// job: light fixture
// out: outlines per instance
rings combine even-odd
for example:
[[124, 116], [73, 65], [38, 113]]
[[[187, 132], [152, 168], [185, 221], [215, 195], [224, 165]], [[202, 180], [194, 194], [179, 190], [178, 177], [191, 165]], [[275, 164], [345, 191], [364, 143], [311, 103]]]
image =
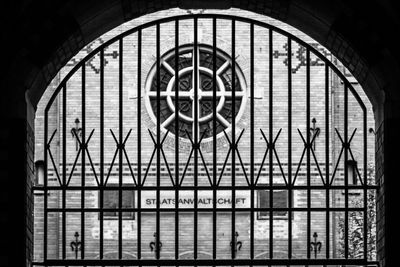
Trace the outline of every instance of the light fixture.
[[35, 163], [35, 180], [34, 182], [35, 186], [43, 186], [44, 182], [44, 162], [43, 160], [37, 160]]
[[313, 126], [314, 127], [310, 127], [310, 131], [312, 132], [311, 139], [312, 140], [314, 141], [312, 145], [313, 147], [314, 152], [316, 148], [315, 145], [316, 141], [315, 138], [319, 136], [320, 132], [320, 128], [318, 127], [316, 127], [316, 122], [317, 122], [315, 118], [313, 118], [311, 122], [312, 122]]
[[71, 128], [71, 134], [74, 139], [75, 137], [76, 145], [76, 151], [78, 150], [78, 146], [79, 142], [78, 141], [79, 137], [83, 136], [82, 135], [82, 128], [80, 126], [80, 121], [77, 117], [75, 120], [75, 127]]
[[351, 180], [352, 185], [356, 185], [358, 184], [357, 173], [357, 161], [353, 160], [348, 160], [347, 163], [347, 171], [349, 179], [350, 182]]

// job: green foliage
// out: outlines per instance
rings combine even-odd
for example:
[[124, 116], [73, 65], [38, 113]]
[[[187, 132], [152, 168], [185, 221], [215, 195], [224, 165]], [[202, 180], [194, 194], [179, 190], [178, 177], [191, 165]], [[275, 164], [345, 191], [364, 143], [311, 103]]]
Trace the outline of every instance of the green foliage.
[[[364, 258], [364, 219], [363, 212], [357, 211], [352, 211], [348, 213], [349, 220], [348, 225], [348, 258]], [[367, 195], [367, 237], [366, 244], [367, 242], [366, 258], [371, 261], [376, 259], [376, 198], [374, 190], [368, 190]], [[338, 251], [340, 256], [344, 258], [345, 252], [345, 218], [342, 216], [338, 218], [338, 224], [339, 242]], [[349, 202], [349, 207], [363, 208], [364, 200], [362, 193], [361, 195], [354, 198]], [[373, 184], [375, 180], [375, 173], [374, 164], [370, 163], [367, 170], [368, 180], [368, 184]]]

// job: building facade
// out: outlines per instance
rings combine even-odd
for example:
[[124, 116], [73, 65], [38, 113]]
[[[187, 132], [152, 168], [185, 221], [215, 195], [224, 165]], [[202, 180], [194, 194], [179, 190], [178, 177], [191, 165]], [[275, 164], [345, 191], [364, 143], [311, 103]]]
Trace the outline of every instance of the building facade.
[[[175, 23], [161, 23], [158, 45], [156, 25], [125, 37], [123, 43], [114, 43], [87, 60], [82, 71], [76, 71], [64, 85], [61, 81], [89, 53], [115, 35], [145, 22], [181, 14], [181, 10], [171, 10], [133, 21], [96, 40], [71, 60], [49, 87], [38, 108], [36, 128], [36, 161], [46, 160], [46, 181], [38, 181], [38, 187], [44, 182], [50, 189], [35, 194], [35, 260], [40, 261], [45, 255], [49, 259], [120, 259], [150, 259], [158, 256], [162, 259], [212, 258], [214, 254], [221, 259], [237, 258], [278, 259], [309, 257], [314, 232], [322, 247], [314, 257], [343, 258], [343, 227], [350, 237], [359, 225], [352, 225], [352, 216], [365, 218], [365, 197], [374, 191], [358, 188], [367, 180], [374, 185], [375, 178], [365, 176], [374, 166], [374, 136], [368, 130], [374, 122], [370, 103], [355, 80], [329, 52], [306, 36], [282, 23], [259, 15], [233, 10], [228, 14], [266, 22], [303, 39], [341, 70], [354, 87], [354, 92], [347, 92], [346, 82], [331, 70], [326, 76], [326, 64], [322, 58], [312, 53], [308, 56], [306, 47], [280, 33], [261, 26], [254, 26], [254, 56], [251, 49], [248, 23], [237, 21], [232, 35], [232, 22], [224, 17], [217, 19], [216, 51], [217, 85], [217, 113], [213, 116], [213, 19], [198, 19], [196, 28], [193, 20], [179, 20], [179, 59], [175, 61]], [[359, 247], [346, 250], [352, 259], [360, 258]], [[366, 106], [367, 116], [365, 122], [359, 100]], [[179, 85], [175, 84], [177, 63]], [[347, 150], [346, 160], [342, 155], [344, 146]], [[47, 119], [43, 115], [49, 102]], [[83, 242], [79, 250], [75, 239]], [[254, 184], [259, 187], [251, 190], [248, 184]], [[351, 142], [347, 147], [344, 134]], [[179, 87], [178, 101], [174, 92]], [[198, 86], [197, 91], [193, 85], [196, 78]], [[125, 211], [112, 210], [121, 206]]]

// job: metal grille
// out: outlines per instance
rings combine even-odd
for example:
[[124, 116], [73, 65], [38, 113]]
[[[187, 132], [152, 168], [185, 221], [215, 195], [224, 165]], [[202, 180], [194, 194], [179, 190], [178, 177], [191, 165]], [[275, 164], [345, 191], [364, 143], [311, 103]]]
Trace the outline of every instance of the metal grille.
[[[369, 258], [369, 197], [378, 188], [368, 179], [367, 152], [367, 110], [361, 98], [346, 77], [317, 49], [285, 31], [264, 23], [246, 18], [222, 15], [198, 14], [161, 19], [132, 29], [110, 40], [94, 50], [74, 67], [61, 82], [47, 104], [44, 117], [44, 182], [33, 189], [41, 193], [43, 217], [42, 247], [43, 257], [33, 265], [54, 266], [236, 266], [267, 265], [271, 266], [322, 265], [370, 266], [378, 264]], [[333, 78], [340, 81], [343, 98], [340, 120], [332, 124], [331, 95]], [[349, 241], [353, 232], [351, 218], [355, 213], [362, 223], [358, 233], [361, 247], [355, 256]], [[362, 118], [358, 129], [349, 125], [349, 97], [357, 107]], [[322, 68], [317, 78], [324, 81], [319, 89], [324, 98], [312, 99], [314, 66]], [[292, 50], [296, 46], [306, 54], [300, 62], [304, 68], [303, 75], [298, 79], [293, 61], [298, 59]], [[88, 63], [96, 61], [100, 64], [97, 83], [90, 82]], [[278, 51], [274, 50], [282, 42], [286, 44], [285, 64], [277, 66]], [[112, 48], [117, 52], [114, 61], [116, 68], [107, 67], [105, 55]], [[75, 144], [70, 146], [69, 128], [74, 118], [72, 114], [79, 114], [81, 125], [70, 130]], [[163, 27], [168, 27], [173, 50], [164, 47]], [[53, 125], [52, 110], [56, 104], [59, 108], [60, 120], [58, 126]], [[55, 217], [59, 218], [55, 237], [50, 235], [50, 220]], [[324, 236], [322, 243], [313, 229], [313, 221], [322, 221], [319, 234]], [[265, 107], [257, 106], [257, 88], [262, 88]], [[208, 25], [208, 38], [199, 39], [200, 24]], [[95, 214], [97, 235], [88, 227], [91, 214]], [[230, 33], [229, 44], [218, 42], [217, 35]], [[144, 59], [144, 50], [153, 47], [153, 61]], [[125, 115], [123, 106], [135, 102], [135, 111]], [[323, 122], [317, 130], [312, 112], [320, 114]], [[273, 101], [285, 87], [285, 103]], [[126, 221], [133, 225], [132, 236], [125, 236]], [[125, 75], [135, 75], [133, 84], [124, 84]], [[239, 51], [238, 42], [247, 42], [247, 52]], [[304, 119], [298, 122], [298, 106], [303, 107]], [[340, 147], [332, 159], [334, 137]], [[332, 200], [337, 194], [343, 197], [342, 206]], [[91, 192], [99, 198], [95, 205], [89, 201]], [[145, 91], [146, 65], [149, 70], [148, 86]], [[127, 98], [127, 90], [135, 91], [135, 98]], [[303, 91], [301, 100], [293, 97], [298, 90]], [[56, 205], [49, 201], [55, 194], [59, 197]], [[190, 235], [190, 243], [179, 234], [183, 232]], [[113, 84], [107, 80], [113, 74], [117, 82]], [[59, 143], [59, 158], [55, 153], [57, 138]], [[333, 253], [341, 241], [342, 252]], [[241, 70], [240, 63], [247, 62], [248, 68]], [[111, 227], [112, 239], [104, 229]], [[74, 97], [78, 103], [71, 112]], [[79, 80], [79, 91], [72, 81]], [[284, 84], [275, 83], [278, 75]], [[317, 197], [322, 204], [315, 207]], [[321, 103], [315, 110], [314, 101]], [[224, 97], [225, 107], [219, 104]], [[278, 112], [283, 105], [286, 112]], [[79, 194], [77, 200], [69, 196]], [[350, 200], [357, 197], [357, 205]], [[257, 74], [263, 82], [257, 83]], [[143, 98], [147, 98], [147, 111]], [[320, 136], [323, 141], [315, 145]], [[118, 101], [109, 104], [113, 97]], [[266, 43], [254, 43], [256, 39]], [[190, 67], [190, 75], [184, 71]], [[344, 218], [339, 224], [339, 215]]]

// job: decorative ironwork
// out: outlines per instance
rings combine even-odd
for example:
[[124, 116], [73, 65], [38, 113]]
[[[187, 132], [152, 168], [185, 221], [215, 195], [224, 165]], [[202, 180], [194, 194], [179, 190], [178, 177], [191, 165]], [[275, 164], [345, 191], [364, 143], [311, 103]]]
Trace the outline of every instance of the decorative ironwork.
[[[367, 145], [367, 109], [346, 77], [316, 48], [281, 30], [255, 20], [226, 15], [194, 14], [186, 16], [167, 18], [134, 28], [95, 49], [73, 68], [55, 91], [45, 109], [44, 138], [44, 184], [33, 189], [43, 191], [43, 261], [33, 264], [44, 266], [151, 266], [164, 265], [173, 266], [340, 265], [376, 265], [366, 257], [367, 241], [358, 259], [348, 258], [349, 212], [359, 212], [366, 221], [367, 208], [365, 196], [378, 187], [366, 183]], [[360, 183], [351, 186], [351, 190], [363, 191], [364, 201], [362, 207], [349, 207], [349, 170], [340, 168], [340, 162], [355, 161], [352, 149], [352, 141], [357, 129], [349, 134], [348, 109], [348, 93], [355, 97], [361, 109], [363, 128], [357, 138], [364, 143], [357, 151], [360, 170], [356, 166], [353, 171]], [[315, 118], [311, 119], [311, 66], [325, 67], [325, 108], [317, 118], [324, 118], [325, 150], [324, 166], [320, 167], [321, 158], [316, 157], [315, 142], [321, 131]], [[116, 95], [118, 111], [116, 129], [104, 128], [106, 118], [105, 95], [105, 50], [113, 45], [117, 51], [113, 64], [117, 64], [109, 76], [118, 74]], [[144, 129], [142, 86], [143, 53], [142, 31], [149, 28], [155, 30], [156, 62], [148, 76], [144, 99], [151, 117], [156, 125], [155, 129]], [[77, 71], [81, 71], [81, 123], [78, 118], [71, 130], [77, 153], [67, 154], [67, 139], [69, 135], [67, 123], [67, 84]], [[137, 129], [126, 129], [126, 115], [121, 107], [125, 107], [124, 60], [136, 60], [132, 55], [136, 53], [137, 80], [136, 117]], [[297, 66], [292, 67], [292, 44], [302, 53], [298, 58], [305, 67], [305, 99], [304, 103], [306, 115], [303, 122], [294, 122], [292, 75]], [[87, 63], [95, 57], [100, 57], [98, 87], [89, 88], [99, 96], [100, 102], [96, 122], [88, 114], [85, 100], [88, 83], [85, 76]], [[339, 120], [341, 133], [330, 122], [330, 78], [334, 75], [342, 80], [345, 94], [343, 120]], [[279, 102], [288, 112], [278, 118], [285, 124], [275, 124], [276, 113], [274, 109], [276, 92], [274, 56], [285, 56], [287, 61], [278, 68], [281, 77], [287, 74], [287, 103]], [[89, 244], [85, 219], [89, 213], [98, 214], [99, 237], [98, 258], [94, 259], [84, 255], [82, 244]], [[160, 259], [161, 246], [160, 235], [164, 229], [162, 217], [165, 213], [174, 214], [172, 230], [176, 244], [173, 259]], [[218, 253], [219, 231], [217, 219], [221, 212], [231, 215], [230, 248], [232, 253], [229, 259], [220, 259]], [[334, 213], [344, 214], [344, 259], [331, 258]], [[183, 213], [192, 216], [193, 234], [193, 259], [179, 259], [183, 246], [180, 235]], [[135, 213], [135, 240], [129, 240], [135, 249], [136, 259], [123, 259], [124, 213]], [[236, 51], [236, 25], [238, 21], [249, 28], [240, 34], [241, 42], [248, 42], [250, 56], [245, 69], [250, 83], [248, 88], [236, 59], [244, 57]], [[202, 244], [199, 214], [211, 215], [212, 238], [206, 241], [213, 259], [199, 259]], [[295, 240], [307, 246], [307, 257], [295, 259], [294, 214], [304, 213], [304, 240]], [[107, 259], [103, 257], [107, 252], [105, 217], [111, 213], [116, 221], [116, 259]], [[287, 257], [275, 258], [276, 250], [275, 221], [281, 219], [287, 220]], [[48, 256], [50, 228], [48, 222], [55, 213], [59, 214], [60, 246], [51, 250], [60, 251], [60, 259]], [[230, 55], [217, 48], [217, 26], [220, 19], [231, 25]], [[203, 192], [213, 192], [209, 207], [199, 206], [199, 201], [188, 207], [178, 206], [180, 191], [192, 192], [194, 201], [200, 199]], [[79, 214], [81, 241], [77, 231], [70, 245], [76, 259], [67, 259], [68, 241], [67, 216]], [[229, 206], [219, 207], [216, 200], [222, 190], [235, 199], [243, 191], [249, 192], [250, 205], [238, 207], [235, 200]], [[144, 259], [141, 254], [149, 248], [143, 246], [143, 234], [148, 232], [143, 217], [150, 215], [155, 226], [154, 241], [149, 242], [150, 251], [155, 253], [155, 259]], [[161, 25], [175, 22], [175, 48], [163, 55]], [[198, 42], [198, 19], [205, 19], [212, 23], [212, 47]], [[324, 253], [316, 232], [312, 235], [312, 212], [325, 214]], [[193, 22], [193, 42], [182, 46], [179, 39], [179, 25], [182, 20]], [[267, 42], [259, 45], [269, 48], [260, 61], [255, 54], [255, 27], [268, 30], [268, 38], [259, 37]], [[62, 111], [57, 136], [49, 119], [49, 111], [59, 93]], [[236, 220], [243, 214], [249, 214], [240, 227], [248, 223], [248, 235], [242, 235], [240, 242]], [[279, 45], [286, 40], [287, 53], [283, 55], [274, 53], [275, 35], [282, 35]], [[160, 206], [161, 194], [167, 191], [175, 193], [175, 204]], [[317, 207], [312, 205], [311, 197], [316, 190], [320, 194], [326, 193], [326, 204]], [[267, 229], [262, 228], [262, 236], [258, 236], [257, 214], [262, 212], [269, 221]], [[67, 195], [72, 192], [81, 194], [80, 207], [67, 205]], [[345, 206], [332, 205], [332, 194], [343, 189]], [[124, 206], [124, 194], [132, 190], [138, 202], [128, 207]], [[117, 192], [113, 206], [108, 206], [104, 201], [106, 189]], [[98, 193], [98, 206], [90, 206], [84, 197], [89, 192]], [[332, 138], [337, 136], [340, 144], [336, 158], [330, 158]], [[258, 87], [268, 92], [268, 99], [260, 99], [256, 106], [254, 90]], [[150, 208], [143, 205], [143, 194], [154, 192], [154, 205]], [[267, 191], [268, 205], [259, 205], [256, 193], [262, 190]], [[299, 192], [307, 192], [307, 200], [301, 205], [295, 205], [293, 200]], [[237, 255], [245, 241], [249, 246], [249, 255], [239, 260]], [[59, 206], [50, 205], [49, 192], [59, 195]], [[91, 159], [88, 144], [98, 149], [97, 162]], [[278, 191], [287, 195], [287, 204], [282, 205], [277, 201]], [[166, 143], [175, 141], [175, 159], [166, 148]], [[124, 58], [124, 47], [135, 47], [135, 52]], [[99, 128], [85, 135], [89, 120], [91, 127], [98, 122]], [[267, 82], [254, 82], [256, 69]], [[226, 146], [219, 150], [216, 139], [222, 136]], [[192, 147], [182, 153], [180, 145], [182, 140]], [[136, 35], [128, 44], [124, 45], [125, 36]], [[59, 156], [50, 148], [59, 143]], [[367, 240], [367, 224], [364, 223], [363, 240]], [[267, 257], [263, 259], [256, 258], [259, 249]], [[237, 125], [242, 113], [246, 114], [246, 120]], [[207, 144], [211, 152], [206, 155], [202, 149]], [[343, 183], [334, 183], [339, 172]], [[224, 177], [230, 178], [232, 183], [220, 182]], [[174, 138], [166, 139], [170, 132], [175, 134]], [[130, 45], [132, 40], [137, 40], [137, 45]], [[135, 152], [128, 150], [133, 143]], [[335, 129], [336, 134], [331, 135], [330, 129]], [[266, 246], [260, 242], [256, 238], [262, 238]], [[189, 186], [182, 183], [190, 179]], [[205, 182], [199, 184], [200, 176]]]
[[313, 250], [314, 254], [314, 258], [317, 259], [317, 254], [319, 254], [321, 250], [322, 244], [320, 241], [317, 241], [318, 236], [317, 232], [314, 232], [313, 236], [314, 240], [314, 241], [310, 243], [310, 248], [312, 252]]
[[71, 134], [73, 139], [74, 137], [76, 146], [76, 151], [78, 151], [79, 143], [79, 138], [83, 137], [82, 136], [82, 128], [80, 126], [80, 121], [77, 117], [75, 120], [75, 127], [71, 128]]
[[[310, 131], [312, 132], [311, 138], [314, 139], [316, 139], [313, 137], [318, 137], [320, 133], [320, 128], [318, 127], [316, 127], [316, 122], [317, 122], [315, 118], [313, 118], [311, 122], [312, 122], [313, 125], [311, 129], [310, 127]], [[314, 142], [313, 142], [313, 148], [314, 152], [316, 150], [315, 145], [316, 147], [316, 143]]]
[[242, 242], [238, 240], [239, 233], [236, 231], [234, 236], [234, 240], [230, 242], [230, 245], [233, 250], [233, 253], [234, 257], [232, 258], [236, 258], [237, 253], [241, 250], [242, 246]]
[[162, 245], [163, 245], [161, 241], [159, 241], [159, 237], [157, 233], [158, 232], [154, 232], [153, 237], [154, 237], [154, 241], [150, 242], [149, 244], [150, 250], [156, 254], [157, 255], [159, 255], [160, 250], [161, 252]]
[[74, 237], [75, 237], [75, 241], [70, 242], [70, 246], [72, 251], [75, 252], [75, 259], [78, 259], [78, 255], [79, 251], [81, 251], [82, 250], [81, 241], [79, 241], [79, 233], [77, 232], [75, 232]]

